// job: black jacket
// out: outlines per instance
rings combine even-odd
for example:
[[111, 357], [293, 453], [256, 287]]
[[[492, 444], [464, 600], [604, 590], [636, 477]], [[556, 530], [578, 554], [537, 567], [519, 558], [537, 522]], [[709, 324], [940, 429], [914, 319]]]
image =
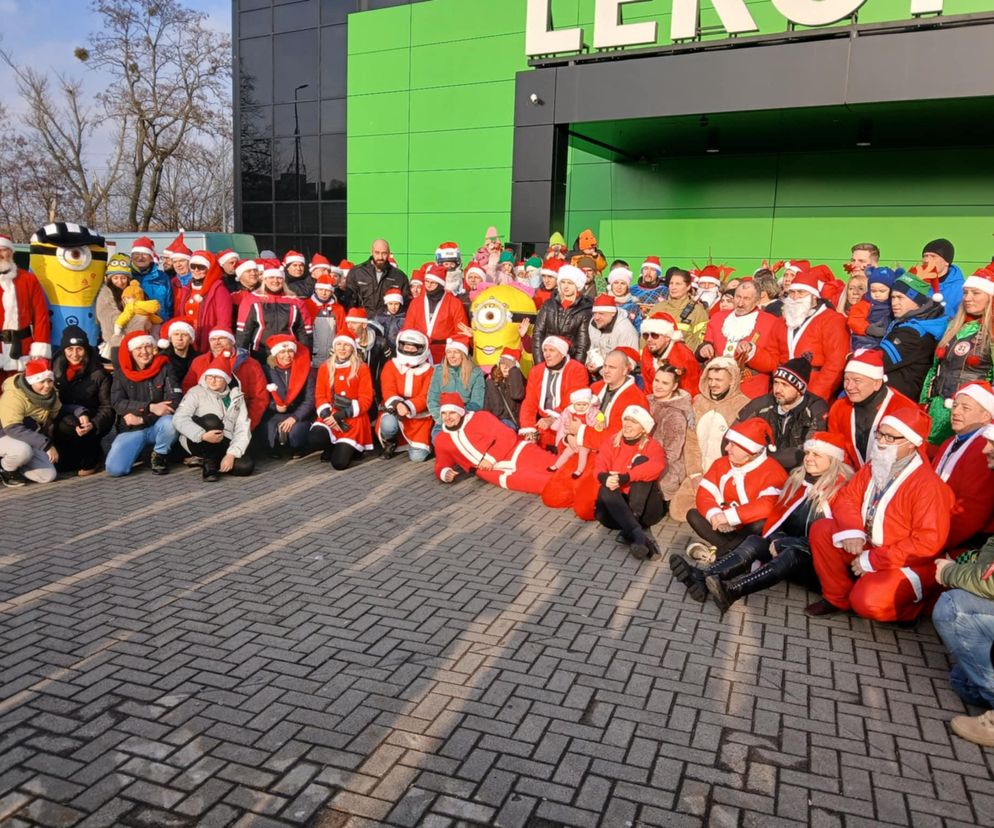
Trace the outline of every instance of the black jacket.
[[517, 428], [521, 403], [524, 398], [526, 389], [526, 380], [518, 367], [513, 367], [504, 381], [499, 385], [493, 381], [493, 372], [500, 370], [498, 366], [494, 366], [490, 376], [486, 380], [483, 410], [487, 411], [502, 420], [512, 420]]
[[580, 295], [567, 310], [563, 308], [558, 297], [551, 298], [543, 304], [538, 312], [534, 325], [532, 339], [533, 356], [535, 364], [543, 363], [542, 344], [544, 339], [549, 336], [561, 336], [570, 342], [569, 356], [582, 364], [586, 364], [586, 356], [590, 345], [588, 327], [592, 314], [592, 302], [588, 297]]
[[[316, 370], [311, 370], [303, 389], [293, 400], [287, 400], [288, 410], [285, 414], [292, 417], [299, 422], [313, 419], [315, 412], [315, 398]], [[290, 372], [267, 363], [264, 367], [267, 382], [277, 386], [276, 391], [285, 401], [288, 392]], [[277, 414], [276, 404], [270, 393], [267, 409], [267, 414], [272, 415]]]
[[404, 296], [404, 308], [409, 305], [411, 296], [408, 278], [401, 270], [389, 264], [383, 276], [378, 282], [375, 267], [371, 258], [349, 271], [345, 285], [345, 291], [347, 299], [346, 308], [364, 307], [370, 320], [384, 309], [384, 296], [389, 288], [398, 288]]
[[302, 276], [297, 278], [287, 277], [285, 281], [285, 288], [291, 293], [305, 300], [310, 299], [314, 292], [315, 280], [311, 275], [306, 273]]
[[114, 423], [115, 415], [111, 402], [111, 379], [94, 348], [90, 347], [87, 351], [83, 367], [70, 382], [67, 377], [68, 362], [62, 350], [56, 353], [53, 360], [53, 372], [55, 376], [55, 385], [64, 408], [60, 416], [66, 415], [66, 407], [77, 406], [84, 408], [97, 433], [102, 437], [109, 432]]
[[[149, 410], [149, 404], [167, 401], [175, 408], [182, 397], [181, 385], [175, 377], [171, 366], [167, 359], [156, 375], [150, 379], [136, 382], [126, 376], [118, 361], [115, 366], [111, 389], [111, 403], [118, 416], [117, 427], [118, 432], [140, 430], [153, 425], [159, 418]], [[142, 417], [142, 424], [134, 426], [127, 425], [123, 418], [127, 412]]]
[[771, 393], [750, 401], [740, 412], [735, 423], [740, 423], [753, 417], [758, 417], [766, 421], [773, 431], [775, 450], [769, 451], [769, 455], [789, 471], [800, 465], [803, 459], [803, 445], [813, 432], [826, 430], [828, 406], [824, 400], [808, 391], [795, 407], [785, 414], [780, 413], [778, 404]]
[[904, 315], [901, 319], [891, 322], [880, 345], [884, 358], [884, 366], [888, 386], [914, 400], [919, 399], [926, 376], [932, 366], [938, 340], [944, 333], [943, 321], [944, 307], [931, 301], [920, 308]]

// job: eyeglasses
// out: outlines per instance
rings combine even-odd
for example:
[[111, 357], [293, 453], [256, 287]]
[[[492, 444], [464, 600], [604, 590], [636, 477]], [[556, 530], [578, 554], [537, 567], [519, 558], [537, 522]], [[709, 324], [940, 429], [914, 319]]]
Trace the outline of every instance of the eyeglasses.
[[906, 440], [904, 436], [885, 433], [878, 430], [875, 433], [875, 439], [879, 442], [889, 445], [893, 445], [899, 442]]
[[645, 335], [647, 339], [651, 339], [664, 338], [666, 335], [659, 333], [646, 333]]

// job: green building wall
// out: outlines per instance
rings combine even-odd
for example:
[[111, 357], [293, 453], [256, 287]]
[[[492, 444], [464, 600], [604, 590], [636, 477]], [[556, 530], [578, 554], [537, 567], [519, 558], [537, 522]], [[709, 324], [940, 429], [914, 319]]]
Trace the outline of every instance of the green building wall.
[[[871, 240], [881, 245], [885, 263], [912, 264], [929, 239], [945, 235], [956, 244], [958, 263], [970, 269], [994, 256], [994, 154], [990, 150], [890, 151], [866, 149], [851, 152], [688, 156], [650, 167], [613, 163], [577, 149], [570, 150], [565, 234], [571, 241], [584, 227], [592, 227], [607, 255], [637, 263], [646, 255], [660, 255], [666, 263], [705, 263], [708, 258], [748, 271], [763, 260], [803, 256], [839, 268], [853, 242]], [[478, 248], [490, 224], [506, 235], [510, 223], [514, 74], [527, 68], [524, 48], [525, 0], [434, 0], [350, 15], [348, 31], [348, 258], [363, 261], [374, 238], [387, 237], [401, 267], [408, 271], [431, 259], [439, 242], [455, 240], [467, 256]], [[594, 0], [556, 0], [553, 5], [555, 25], [591, 25]], [[667, 43], [669, 0], [648, 0], [625, 9], [625, 20], [658, 19], [660, 43]], [[869, 0], [860, 13], [860, 23], [906, 18], [910, 0]], [[765, 33], [787, 27], [768, 0], [754, 0], [749, 7]], [[947, 15], [988, 9], [991, 0], [946, 0]], [[713, 12], [705, 2], [702, 26]]]

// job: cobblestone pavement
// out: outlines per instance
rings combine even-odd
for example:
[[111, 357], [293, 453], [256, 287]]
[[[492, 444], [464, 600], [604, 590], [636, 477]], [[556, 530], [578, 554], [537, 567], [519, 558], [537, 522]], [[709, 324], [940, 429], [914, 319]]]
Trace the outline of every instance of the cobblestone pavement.
[[[247, 480], [203, 485], [197, 471], [179, 469], [161, 480], [142, 470], [126, 481], [97, 477], [0, 493], [0, 823], [6, 826], [369, 826], [818, 825], [974, 825], [994, 822], [991, 754], [949, 735], [947, 720], [965, 709], [946, 684], [947, 658], [930, 625], [907, 631], [846, 617], [809, 621], [801, 610], [812, 597], [794, 586], [752, 597], [721, 618], [713, 606], [693, 603], [661, 563], [636, 564], [605, 530], [474, 480], [444, 488], [424, 466], [373, 460], [340, 474], [310, 459], [273, 466]], [[686, 531], [667, 523], [658, 533], [663, 545], [683, 545]]]

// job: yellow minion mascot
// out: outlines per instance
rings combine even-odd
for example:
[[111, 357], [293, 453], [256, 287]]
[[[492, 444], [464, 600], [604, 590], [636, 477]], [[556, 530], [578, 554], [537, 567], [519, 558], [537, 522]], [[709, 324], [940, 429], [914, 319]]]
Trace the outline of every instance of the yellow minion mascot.
[[85, 331], [91, 344], [97, 346], [98, 334], [94, 308], [97, 295], [103, 284], [107, 258], [107, 250], [104, 238], [96, 232], [76, 223], [56, 222], [40, 227], [31, 238], [30, 255], [30, 268], [37, 278], [47, 298], [51, 318], [52, 342], [59, 342], [64, 328], [70, 325], [77, 325]]
[[524, 292], [510, 285], [498, 285], [484, 289], [471, 304], [474, 353], [477, 362], [486, 372], [496, 364], [504, 347], [523, 350], [520, 365], [522, 373], [527, 376], [533, 363], [530, 346], [530, 334], [537, 311], [533, 299]]

